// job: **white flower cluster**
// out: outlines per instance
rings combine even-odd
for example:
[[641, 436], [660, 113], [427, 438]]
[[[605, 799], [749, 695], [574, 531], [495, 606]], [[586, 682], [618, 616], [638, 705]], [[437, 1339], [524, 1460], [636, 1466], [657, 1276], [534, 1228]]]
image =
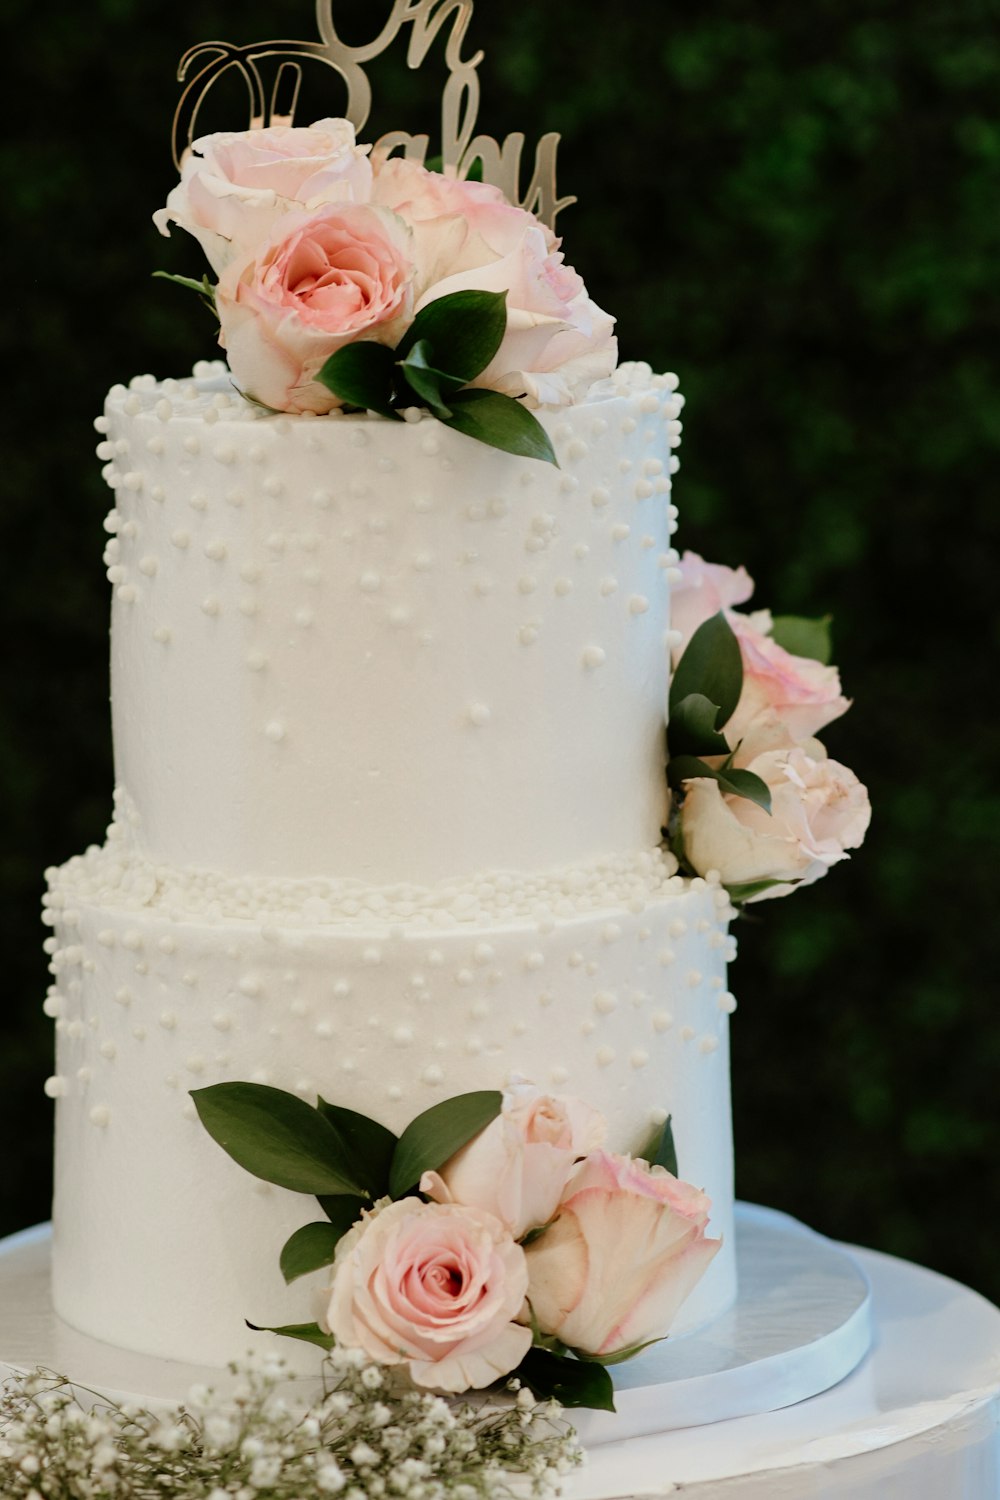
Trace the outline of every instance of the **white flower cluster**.
[[307, 1410], [281, 1393], [291, 1378], [280, 1360], [232, 1366], [238, 1385], [224, 1397], [202, 1387], [191, 1391], [186, 1405], [168, 1413], [115, 1405], [72, 1386], [65, 1378], [43, 1371], [9, 1381], [0, 1397], [0, 1493], [8, 1500], [230, 1500], [291, 1500], [338, 1495], [344, 1500], [488, 1500], [509, 1495], [516, 1475], [519, 1492], [542, 1496], [558, 1494], [561, 1476], [582, 1461], [581, 1451], [556, 1402], [538, 1403], [522, 1390], [512, 1405], [455, 1406], [438, 1397], [387, 1385], [383, 1372], [355, 1351], [334, 1350], [325, 1369], [323, 1397]]

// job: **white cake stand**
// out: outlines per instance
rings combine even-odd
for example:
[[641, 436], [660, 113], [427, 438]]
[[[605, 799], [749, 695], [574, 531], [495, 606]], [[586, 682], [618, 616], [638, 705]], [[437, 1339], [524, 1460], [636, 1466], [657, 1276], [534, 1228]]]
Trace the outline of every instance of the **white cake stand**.
[[[871, 1343], [869, 1282], [848, 1253], [783, 1214], [740, 1204], [736, 1224], [740, 1293], [734, 1308], [707, 1328], [658, 1345], [639, 1358], [614, 1370], [617, 1413], [573, 1412], [574, 1424], [588, 1447], [777, 1410], [824, 1392], [842, 1380], [862, 1361]], [[19, 1372], [42, 1366], [114, 1399], [152, 1404], [182, 1401], [192, 1384], [208, 1384], [223, 1392], [227, 1379], [216, 1370], [143, 1356], [109, 1345], [73, 1330], [53, 1314], [49, 1286], [50, 1229], [42, 1225], [0, 1243], [0, 1365]]]
[[652, 1496], [683, 1500], [997, 1500], [1000, 1495], [1000, 1310], [975, 1292], [924, 1268], [867, 1249], [853, 1252], [871, 1281], [875, 1337], [869, 1357], [838, 1386], [797, 1405], [754, 1416], [589, 1447], [588, 1464], [568, 1477], [562, 1500], [648, 1500]]

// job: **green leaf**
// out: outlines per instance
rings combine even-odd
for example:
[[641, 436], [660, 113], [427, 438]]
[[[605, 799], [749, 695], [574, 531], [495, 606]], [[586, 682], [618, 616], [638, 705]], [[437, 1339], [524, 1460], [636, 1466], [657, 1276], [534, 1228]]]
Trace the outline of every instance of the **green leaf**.
[[545, 1224], [531, 1228], [518, 1242], [525, 1248], [536, 1242], [543, 1236], [558, 1222], [559, 1217], [558, 1213]]
[[688, 870], [682, 821], [679, 816], [672, 816], [668, 827], [664, 832], [667, 846], [674, 855], [682, 872]]
[[332, 1335], [324, 1332], [316, 1322], [272, 1327], [251, 1324], [250, 1320], [245, 1320], [247, 1327], [253, 1331], [269, 1332], [282, 1336], [308, 1342], [329, 1352], [334, 1346], [334, 1339]]
[[317, 1102], [318, 1112], [332, 1124], [347, 1146], [354, 1176], [363, 1181], [369, 1198], [381, 1197], [387, 1190], [392, 1159], [397, 1143], [397, 1137], [383, 1125], [365, 1116], [343, 1107], [331, 1104], [321, 1098]]
[[735, 710], [742, 691], [743, 677], [742, 659], [739, 644], [732, 629], [721, 611], [698, 627], [684, 650], [672, 679], [669, 698], [670, 714], [689, 695], [698, 693], [719, 706], [718, 727], [723, 727]]
[[488, 366], [502, 343], [507, 327], [506, 292], [468, 290], [450, 294], [429, 303], [419, 312], [397, 349], [397, 359], [406, 360], [412, 349], [420, 342], [429, 343], [435, 365], [466, 386]]
[[[449, 396], [460, 389], [465, 382], [460, 379], [448, 375], [433, 366], [431, 362], [431, 346], [428, 341], [422, 340], [414, 345], [406, 359], [399, 366], [399, 370], [410, 389], [429, 410], [442, 421], [446, 421], [452, 414], [447, 402]], [[405, 404], [405, 392], [402, 399]]]
[[200, 296], [212, 313], [217, 315], [216, 308], [216, 290], [206, 274], [201, 281], [160, 270], [152, 273], [153, 279], [163, 279], [193, 291]]
[[316, 379], [347, 404], [353, 407], [372, 411], [389, 418], [399, 417], [391, 404], [396, 358], [394, 351], [385, 345], [370, 341], [357, 341], [343, 346], [329, 358], [318, 373]]
[[389, 1179], [389, 1193], [396, 1200], [416, 1188], [424, 1172], [438, 1169], [501, 1113], [503, 1097], [500, 1091], [491, 1090], [464, 1094], [439, 1103], [418, 1116], [404, 1131], [396, 1148]]
[[727, 755], [730, 748], [728, 742], [716, 727], [721, 710], [718, 704], [712, 702], [702, 694], [697, 692], [688, 694], [671, 709], [668, 731], [670, 751], [672, 755]]
[[360, 1218], [363, 1210], [371, 1207], [371, 1200], [361, 1196], [339, 1195], [318, 1195], [317, 1202], [325, 1215], [341, 1236], [347, 1232]]
[[339, 1241], [345, 1232], [330, 1222], [317, 1222], [303, 1226], [292, 1235], [283, 1247], [280, 1258], [280, 1268], [287, 1284], [299, 1277], [331, 1264]]
[[264, 1085], [237, 1082], [212, 1086], [191, 1092], [202, 1123], [211, 1136], [240, 1166], [261, 1179], [296, 1192], [311, 1194], [363, 1194], [363, 1190], [355, 1178], [346, 1145], [335, 1127], [302, 1100], [281, 1090]]
[[702, 778], [715, 780], [723, 792], [746, 798], [760, 806], [767, 812], [771, 812], [771, 793], [765, 781], [754, 773], [744, 770], [730, 770], [715, 769], [696, 757], [688, 755], [679, 755], [671, 758], [668, 764], [668, 780], [671, 787], [678, 789], [688, 780]]
[[762, 893], [778, 886], [794, 886], [800, 883], [796, 880], [785, 880], [764, 879], [726, 887], [730, 899], [735, 903], [745, 902]]
[[771, 638], [784, 649], [794, 655], [813, 659], [825, 665], [830, 664], [832, 653], [831, 615], [815, 618], [792, 616], [778, 616], [773, 618]]
[[516, 455], [536, 459], [559, 466], [551, 441], [545, 429], [534, 415], [516, 399], [493, 391], [472, 389], [463, 391], [451, 399], [451, 416], [445, 421], [445, 425], [486, 444]]
[[542, 1330], [530, 1298], [525, 1298], [525, 1304], [528, 1310], [532, 1337], [532, 1347], [540, 1347], [556, 1354], [562, 1355], [568, 1352], [567, 1346], [555, 1335], [547, 1335]]
[[767, 812], [771, 813], [771, 792], [766, 782], [756, 774], [743, 769], [731, 769], [723, 773], [719, 773], [718, 778], [721, 791], [741, 797], [753, 802]]
[[532, 1347], [514, 1373], [539, 1399], [555, 1398], [565, 1407], [583, 1407], [611, 1411], [615, 1411], [612, 1379], [602, 1364], [558, 1355], [541, 1348]]
[[578, 1350], [573, 1351], [577, 1358], [586, 1363], [595, 1363], [605, 1367], [612, 1367], [623, 1363], [635, 1357], [650, 1347], [665, 1340], [666, 1336], [661, 1336], [623, 1349], [608, 1355], [594, 1355]]
[[242, 399], [255, 408], [269, 415], [276, 415], [280, 416], [285, 414], [280, 409], [272, 407], [261, 401], [250, 393], [242, 389], [233, 381], [231, 381], [233, 388]]
[[662, 1166], [675, 1177], [679, 1176], [676, 1150], [672, 1128], [672, 1117], [668, 1115], [664, 1123], [654, 1132], [645, 1149], [638, 1153], [640, 1158], [650, 1164]]

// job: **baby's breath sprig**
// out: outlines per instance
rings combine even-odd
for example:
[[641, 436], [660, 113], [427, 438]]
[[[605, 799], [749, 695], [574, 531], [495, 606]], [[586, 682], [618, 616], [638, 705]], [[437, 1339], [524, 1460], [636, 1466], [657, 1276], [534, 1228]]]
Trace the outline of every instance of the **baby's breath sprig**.
[[440, 1397], [390, 1385], [384, 1372], [354, 1350], [333, 1350], [325, 1366], [322, 1397], [306, 1409], [282, 1393], [292, 1378], [278, 1358], [232, 1366], [236, 1387], [220, 1395], [205, 1387], [192, 1389], [185, 1405], [166, 1412], [117, 1405], [46, 1370], [10, 1378], [0, 1395], [0, 1491], [6, 1500], [290, 1500], [338, 1495], [347, 1500], [498, 1500], [517, 1492], [542, 1497], [558, 1494], [562, 1477], [583, 1460], [581, 1450], [557, 1403], [540, 1401], [511, 1381], [514, 1402], [453, 1405]]

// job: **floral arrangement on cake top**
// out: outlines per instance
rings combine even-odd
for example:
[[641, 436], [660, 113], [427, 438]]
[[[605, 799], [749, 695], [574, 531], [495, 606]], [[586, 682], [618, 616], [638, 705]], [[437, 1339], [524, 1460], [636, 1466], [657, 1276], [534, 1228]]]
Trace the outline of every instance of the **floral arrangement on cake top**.
[[309, 127], [278, 126], [198, 139], [183, 165], [181, 181], [154, 219], [164, 234], [174, 222], [199, 239], [216, 279], [169, 277], [198, 291], [215, 311], [234, 382], [246, 397], [275, 411], [323, 415], [342, 408], [367, 409], [391, 418], [423, 406], [449, 426], [507, 451], [555, 462], [547, 434], [528, 408], [567, 405], [616, 367], [615, 321], [592, 301], [581, 278], [565, 261], [558, 238], [535, 215], [511, 204], [497, 187], [432, 171], [400, 157], [374, 158], [346, 119], [325, 119]]
[[376, 1363], [399, 1370], [417, 1387], [455, 1394], [488, 1387], [513, 1374], [539, 1398], [555, 1397], [564, 1405], [615, 1409], [608, 1367], [626, 1360], [666, 1336], [679, 1308], [722, 1245], [705, 1235], [711, 1203], [702, 1191], [678, 1179], [669, 1119], [636, 1158], [606, 1150], [607, 1121], [582, 1100], [547, 1095], [520, 1081], [506, 1090], [469, 1093], [439, 1103], [416, 1118], [399, 1137], [374, 1120], [319, 1099], [315, 1108], [285, 1091], [254, 1083], [218, 1084], [191, 1093], [203, 1126], [240, 1166], [267, 1182], [316, 1197], [326, 1218], [300, 1228], [285, 1245], [279, 1262], [286, 1281], [329, 1267], [317, 1322], [266, 1329], [329, 1348], [359, 1350]]
[[667, 837], [685, 872], [705, 876], [715, 871], [735, 901], [744, 902], [785, 895], [817, 880], [863, 842], [872, 815], [867, 790], [851, 770], [829, 757], [817, 734], [851, 707], [830, 658], [830, 620], [773, 615], [766, 608], [747, 614], [734, 607], [749, 601], [755, 586], [745, 569], [707, 563], [694, 552], [683, 555], [671, 599], [674, 636], [668, 741], [668, 780], [675, 793]]

